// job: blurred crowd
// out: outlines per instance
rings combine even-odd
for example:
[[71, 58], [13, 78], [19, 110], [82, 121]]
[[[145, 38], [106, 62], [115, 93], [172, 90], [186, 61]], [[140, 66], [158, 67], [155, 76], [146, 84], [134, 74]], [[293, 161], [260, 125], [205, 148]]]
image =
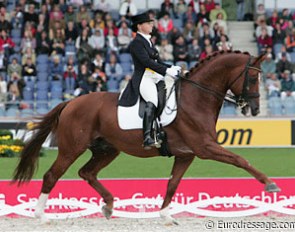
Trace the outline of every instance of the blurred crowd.
[[[116, 92], [122, 90], [131, 77], [133, 65], [132, 60], [128, 52], [128, 45], [135, 36], [131, 29], [131, 16], [141, 13], [132, 0], [122, 1], [119, 9], [113, 9], [107, 0], [46, 0], [42, 1], [10, 0], [1, 0], [0, 5], [0, 107], [6, 110], [10, 108], [27, 109], [48, 111], [54, 104], [50, 105], [50, 101], [57, 100], [62, 101], [95, 91], [107, 91]], [[233, 49], [228, 37], [227, 15], [221, 5], [211, 0], [181, 0], [175, 1], [163, 0], [159, 9], [149, 9], [150, 16], [155, 19], [155, 25], [151, 39], [158, 49], [162, 60], [168, 63], [179, 65], [186, 69], [193, 67], [199, 60], [204, 58], [213, 51]], [[260, 21], [256, 28], [262, 27]]]
[[262, 76], [267, 92], [270, 103], [275, 99], [281, 98], [279, 99], [284, 103], [288, 97], [288, 101], [295, 101], [295, 95], [294, 69], [295, 61], [295, 29], [294, 25], [295, 19], [295, 13], [286, 8], [281, 10], [266, 10], [263, 4], [259, 4], [257, 8], [254, 20], [255, 20], [255, 36], [257, 43], [258, 52], [261, 54], [266, 52], [266, 58], [263, 62], [261, 67], [262, 69]]

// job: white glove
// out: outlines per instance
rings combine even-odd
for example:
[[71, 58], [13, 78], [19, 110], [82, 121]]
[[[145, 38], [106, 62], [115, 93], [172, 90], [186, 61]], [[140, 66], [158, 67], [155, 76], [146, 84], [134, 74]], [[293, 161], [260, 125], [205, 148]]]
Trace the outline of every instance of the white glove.
[[166, 73], [168, 75], [175, 79], [177, 79], [179, 74], [181, 70], [181, 67], [179, 66], [172, 66], [169, 68], [167, 68]]

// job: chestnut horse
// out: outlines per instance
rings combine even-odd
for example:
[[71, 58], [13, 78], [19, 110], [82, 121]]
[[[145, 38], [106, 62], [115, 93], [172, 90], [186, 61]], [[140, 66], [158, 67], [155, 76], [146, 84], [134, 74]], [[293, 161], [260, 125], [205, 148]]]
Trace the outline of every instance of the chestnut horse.
[[[161, 217], [171, 223], [177, 223], [169, 214], [169, 205], [182, 177], [196, 156], [202, 159], [210, 159], [233, 165], [243, 169], [252, 175], [265, 186], [265, 190], [269, 192], [281, 191], [272, 180], [249, 164], [245, 159], [223, 148], [217, 143], [216, 124], [220, 110], [227, 92], [230, 88], [238, 103], [243, 102], [244, 109], [250, 109], [253, 116], [259, 113], [259, 69], [263, 56], [254, 58], [247, 53], [235, 52], [217, 52], [202, 61], [187, 73], [185, 77], [180, 78], [181, 85], [178, 101], [178, 110], [176, 118], [173, 123], [164, 128], [168, 136], [168, 142], [171, 153], [175, 158], [163, 203], [160, 212]], [[160, 155], [156, 148], [147, 151], [142, 148], [143, 135], [142, 130], [121, 130], [118, 125], [117, 108], [119, 93], [100, 92], [82, 96], [68, 102], [63, 102], [41, 118], [36, 124], [35, 128], [36, 132], [23, 149], [19, 163], [14, 173], [13, 182], [23, 183], [31, 180], [36, 168], [40, 149], [48, 134], [52, 132], [57, 136], [58, 152], [57, 159], [43, 177], [43, 183], [38, 203], [35, 210], [36, 217], [44, 217], [44, 210], [49, 194], [56, 183], [74, 161], [88, 149], [92, 152], [92, 157], [79, 171], [79, 176], [88, 182], [101, 196], [106, 204], [102, 209], [103, 215], [110, 219], [112, 212], [114, 199], [112, 195], [97, 179], [98, 172], [111, 163], [122, 151], [130, 155], [147, 158]]]

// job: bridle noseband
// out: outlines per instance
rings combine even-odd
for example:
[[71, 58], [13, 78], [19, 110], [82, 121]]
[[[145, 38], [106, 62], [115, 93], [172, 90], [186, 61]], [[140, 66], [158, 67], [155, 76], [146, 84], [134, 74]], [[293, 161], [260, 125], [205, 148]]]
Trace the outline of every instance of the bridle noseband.
[[249, 69], [252, 69], [261, 72], [261, 69], [258, 68], [254, 66], [251, 66], [252, 56], [250, 56], [248, 61], [245, 67], [237, 77], [230, 83], [229, 88], [229, 89], [235, 84], [238, 79], [242, 77], [245, 72], [244, 78], [243, 88], [241, 94], [236, 96], [226, 93], [225, 95], [200, 84], [197, 82], [190, 79], [183, 75], [180, 76], [180, 79], [186, 81], [190, 83], [196, 87], [213, 95], [220, 99], [228, 101], [236, 105], [241, 108], [243, 108], [248, 105], [250, 99], [257, 98], [261, 95], [258, 93], [249, 93], [250, 86], [249, 88], [250, 83], [256, 82], [257, 81], [256, 77], [253, 77], [249, 76]]

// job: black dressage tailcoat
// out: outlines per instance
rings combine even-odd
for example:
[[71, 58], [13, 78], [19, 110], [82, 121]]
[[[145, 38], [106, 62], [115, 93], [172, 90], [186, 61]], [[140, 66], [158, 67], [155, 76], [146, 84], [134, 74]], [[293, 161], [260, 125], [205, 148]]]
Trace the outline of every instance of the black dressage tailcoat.
[[132, 78], [127, 85], [119, 100], [119, 106], [131, 106], [135, 105], [138, 99], [139, 95], [139, 87], [144, 73], [146, 68], [149, 68], [158, 73], [164, 76], [166, 73], [166, 69], [171, 66], [160, 61], [159, 54], [157, 50], [154, 45], [150, 46], [149, 42], [141, 35], [138, 32], [134, 40], [130, 44], [129, 48], [134, 64], [134, 72]]

